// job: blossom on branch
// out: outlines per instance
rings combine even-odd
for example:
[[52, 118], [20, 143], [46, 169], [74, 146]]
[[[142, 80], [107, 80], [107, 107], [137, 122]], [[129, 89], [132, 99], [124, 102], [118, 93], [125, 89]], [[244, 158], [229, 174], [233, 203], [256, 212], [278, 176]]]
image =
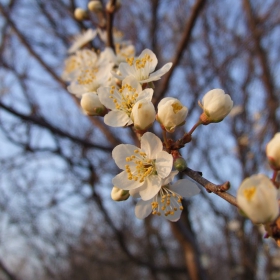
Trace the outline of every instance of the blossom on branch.
[[179, 180], [172, 185], [171, 182], [178, 171], [173, 171], [169, 176], [162, 181], [162, 185], [158, 192], [149, 200], [141, 200], [137, 202], [135, 209], [135, 214], [137, 218], [142, 219], [146, 218], [151, 213], [155, 215], [162, 216], [167, 219], [174, 222], [179, 220], [181, 213], [183, 209], [182, 202], [183, 196], [188, 198], [197, 194], [201, 191], [196, 184], [189, 179], [185, 179]]
[[176, 127], [184, 124], [188, 113], [188, 108], [182, 105], [182, 104], [178, 99], [170, 97], [166, 97], [168, 98], [164, 98], [159, 102], [158, 107], [157, 121], [163, 126], [166, 131], [170, 132], [174, 132]]
[[81, 101], [80, 103], [82, 108], [87, 115], [94, 116], [103, 116], [106, 111], [106, 109], [100, 101], [98, 95], [95, 93], [86, 93], [82, 95]]
[[233, 106], [233, 101], [230, 99], [232, 98], [221, 89], [213, 89], [205, 94], [202, 100], [202, 104], [199, 100], [199, 104], [203, 111], [202, 116], [201, 114], [200, 118], [204, 125], [205, 124], [213, 123], [222, 121], [230, 112]]
[[172, 66], [172, 63], [168, 63], [158, 70], [154, 72], [157, 65], [158, 61], [155, 54], [149, 49], [144, 49], [138, 58], [131, 57], [126, 59], [127, 62], [120, 63], [119, 68], [120, 75], [112, 74], [119, 79], [122, 80], [128, 76], [132, 76], [140, 82], [141, 84], [159, 80], [163, 75], [169, 71]]
[[111, 194], [111, 198], [115, 201], [123, 201], [128, 199], [130, 195], [129, 192], [130, 191], [126, 191], [118, 188], [114, 186], [112, 189]]
[[113, 150], [112, 155], [118, 167], [124, 170], [112, 179], [113, 185], [125, 190], [132, 190], [140, 195], [143, 200], [148, 200], [155, 196], [159, 191], [162, 185], [162, 181], [171, 173], [173, 162], [172, 156], [163, 150], [163, 146], [161, 141], [157, 136], [147, 131], [141, 138], [141, 148], [128, 144], [123, 144], [116, 146]]
[[68, 53], [71, 54], [75, 52], [82, 47], [91, 41], [95, 38], [97, 34], [97, 30], [89, 29], [88, 30], [80, 34], [77, 34], [74, 38], [74, 42], [68, 50]]
[[148, 89], [142, 90], [141, 84], [133, 77], [129, 76], [123, 80], [121, 89], [115, 86], [107, 87], [101, 87], [97, 90], [101, 103], [106, 107], [111, 110], [104, 118], [104, 121], [107, 125], [115, 127], [120, 127], [127, 126], [133, 124], [133, 120], [131, 116], [133, 107], [137, 101], [145, 99], [150, 102], [152, 98], [153, 93], [153, 89]]
[[266, 154], [270, 164], [272, 168], [276, 170], [280, 170], [280, 132], [277, 132], [267, 145], [266, 148]]
[[238, 205], [243, 212], [255, 223], [267, 223], [272, 222], [276, 219], [279, 214], [279, 205], [277, 197], [277, 191], [275, 187], [269, 178], [262, 174], [257, 174], [245, 179], [240, 186], [237, 193], [237, 201]]

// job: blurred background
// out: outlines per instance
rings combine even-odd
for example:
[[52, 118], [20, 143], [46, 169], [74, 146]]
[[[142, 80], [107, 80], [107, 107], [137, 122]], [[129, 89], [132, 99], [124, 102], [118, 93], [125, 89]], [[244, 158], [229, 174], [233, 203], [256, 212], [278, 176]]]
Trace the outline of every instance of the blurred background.
[[[111, 151], [118, 143], [134, 143], [135, 138], [129, 129], [106, 127], [101, 117], [88, 117], [83, 114], [76, 99], [66, 89], [67, 85], [61, 78], [67, 51], [74, 35], [90, 27], [97, 28], [99, 19], [93, 16], [91, 21], [78, 22], [72, 15], [76, 7], [87, 8], [87, 0], [0, 0], [0, 251], [0, 279], [30, 280], [34, 279], [77, 280], [137, 279], [166, 280], [197, 279], [280, 280], [280, 252], [273, 240], [265, 239], [262, 227], [254, 225], [239, 214], [236, 208], [214, 195], [205, 191], [189, 200], [184, 200], [184, 210], [179, 222], [171, 223], [160, 217], [151, 216], [144, 220], [138, 220], [134, 214], [135, 201], [131, 198], [124, 202], [111, 201], [112, 179], [119, 171], [111, 157]], [[170, 136], [177, 140], [194, 125], [202, 111], [197, 104], [206, 92], [214, 88], [221, 88], [231, 95], [235, 105], [230, 115], [221, 123], [200, 127], [195, 131], [192, 142], [181, 150], [190, 168], [202, 172], [204, 177], [216, 184], [231, 181], [230, 193], [236, 196], [236, 189], [244, 178], [255, 173], [272, 174], [265, 157], [265, 146], [275, 133], [280, 131], [280, 0], [242, 0], [176, 0], [123, 0], [121, 8], [115, 15], [114, 24], [135, 46], [137, 56], [147, 47], [157, 54], [160, 67], [171, 60], [174, 64], [173, 69], [155, 84], [155, 105], [162, 97], [173, 96], [190, 109], [186, 124]], [[95, 48], [104, 48], [104, 44], [97, 41]], [[155, 125], [155, 132], [160, 136], [160, 128]]]

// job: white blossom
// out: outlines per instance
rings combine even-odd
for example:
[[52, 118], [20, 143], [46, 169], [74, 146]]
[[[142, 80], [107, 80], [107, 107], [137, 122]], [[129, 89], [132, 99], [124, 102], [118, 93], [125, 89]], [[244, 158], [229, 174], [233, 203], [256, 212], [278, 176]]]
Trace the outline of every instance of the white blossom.
[[158, 110], [157, 119], [164, 128], [169, 132], [174, 132], [176, 127], [181, 125], [184, 124], [188, 113], [188, 108], [182, 105], [182, 104], [178, 99], [170, 97], [166, 97], [168, 98], [164, 98], [159, 102], [158, 106]]
[[157, 136], [147, 131], [141, 138], [141, 148], [128, 144], [122, 144], [115, 147], [112, 153], [112, 155], [118, 167], [124, 170], [112, 179], [113, 185], [125, 190], [133, 190], [139, 194], [143, 200], [148, 200], [155, 196], [159, 191], [162, 185], [162, 181], [169, 175], [172, 169], [173, 161], [172, 156], [163, 150], [163, 146], [161, 141]]
[[104, 118], [104, 122], [109, 126], [118, 127], [127, 126], [133, 124], [133, 121], [131, 117], [132, 109], [136, 102], [140, 100], [145, 99], [151, 101], [153, 93], [153, 89], [146, 89], [142, 91], [142, 88], [139, 82], [133, 77], [128, 77], [123, 80], [121, 89], [115, 86], [107, 87], [100, 87], [97, 91], [101, 102], [105, 107], [111, 110]]
[[128, 76], [132, 76], [136, 78], [141, 84], [159, 80], [165, 73], [169, 71], [172, 66], [172, 63], [168, 63], [158, 70], [154, 72], [157, 65], [158, 61], [155, 54], [149, 49], [145, 49], [137, 58], [133, 57], [127, 58], [125, 62], [120, 63], [119, 68], [120, 75], [112, 74], [121, 80], [122, 80]]
[[279, 132], [274, 135], [274, 136], [269, 142], [266, 147], [266, 154], [270, 164], [273, 169], [280, 170], [280, 132]]
[[279, 214], [279, 206], [277, 196], [277, 191], [275, 187], [268, 177], [262, 174], [257, 174], [247, 178], [243, 181], [238, 190], [237, 195], [237, 204], [246, 215], [255, 223], [265, 223], [272, 222], [276, 219]]
[[75, 52], [85, 45], [91, 41], [95, 38], [97, 34], [97, 30], [89, 29], [88, 30], [80, 34], [77, 34], [74, 38], [74, 42], [68, 50], [68, 53], [71, 54]]
[[201, 191], [196, 184], [189, 179], [185, 179], [179, 180], [172, 185], [171, 182], [178, 171], [173, 171], [169, 176], [162, 181], [162, 185], [158, 192], [149, 200], [139, 200], [136, 205], [135, 210], [135, 214], [137, 218], [142, 219], [146, 218], [150, 214], [162, 216], [167, 219], [174, 222], [180, 219], [181, 213], [183, 209], [182, 202], [183, 197], [189, 198], [199, 193]]
[[223, 120], [230, 112], [233, 106], [233, 102], [228, 94], [224, 94], [226, 93], [221, 89], [213, 89], [205, 94], [202, 100], [202, 103], [199, 102], [199, 104], [202, 108], [204, 112], [203, 117], [206, 118], [202, 120], [209, 123], [212, 122], [219, 122]]

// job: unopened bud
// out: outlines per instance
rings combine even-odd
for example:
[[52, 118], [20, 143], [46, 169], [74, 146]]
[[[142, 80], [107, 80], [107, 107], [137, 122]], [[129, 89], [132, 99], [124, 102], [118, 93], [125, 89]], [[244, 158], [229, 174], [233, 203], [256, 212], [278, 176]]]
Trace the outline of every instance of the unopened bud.
[[272, 169], [276, 170], [280, 170], [280, 132], [279, 132], [275, 134], [275, 135], [266, 146], [266, 154], [270, 165]]
[[88, 4], [88, 9], [91, 11], [96, 13], [102, 11], [103, 8], [101, 2], [97, 0], [98, 1], [90, 1]]
[[178, 99], [170, 97], [166, 97], [168, 98], [164, 98], [159, 102], [158, 107], [157, 121], [162, 125], [166, 131], [170, 132], [174, 132], [176, 127], [184, 124], [188, 113], [188, 108], [182, 105], [182, 104]]
[[174, 162], [174, 168], [179, 171], [181, 172], [185, 170], [187, 166], [187, 164], [184, 158], [180, 157], [179, 157], [175, 159]]
[[77, 19], [79, 21], [85, 20], [89, 18], [88, 12], [87, 11], [82, 9], [83, 8], [76, 8], [74, 12], [74, 16], [76, 20]]
[[110, 13], [111, 13], [117, 10], [121, 7], [121, 0], [117, 0], [115, 6], [112, 5], [110, 0], [109, 0], [106, 6], [106, 10]]
[[203, 113], [201, 114], [200, 119], [204, 125], [211, 123], [219, 122], [223, 120], [230, 112], [233, 106], [233, 102], [228, 94], [224, 94], [226, 93], [221, 89], [213, 89], [205, 94], [202, 100], [202, 102], [199, 101], [199, 106], [203, 109]]
[[155, 119], [156, 114], [154, 106], [152, 102], [148, 100], [144, 99], [143, 99], [136, 102], [132, 109], [131, 118], [133, 120], [134, 126], [137, 130], [145, 130], [149, 128], [153, 123]]
[[82, 109], [84, 110], [87, 115], [94, 116], [104, 116], [106, 109], [100, 101], [98, 95], [95, 93], [86, 93], [82, 95], [81, 104]]
[[111, 198], [115, 201], [123, 201], [128, 199], [130, 195], [129, 192], [130, 191], [120, 189], [114, 186], [111, 192]]

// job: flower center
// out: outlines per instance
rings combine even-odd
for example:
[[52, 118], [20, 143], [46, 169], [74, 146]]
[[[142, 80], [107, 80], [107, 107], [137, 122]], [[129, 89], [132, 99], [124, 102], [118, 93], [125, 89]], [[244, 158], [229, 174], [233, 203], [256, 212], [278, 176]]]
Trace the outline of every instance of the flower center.
[[179, 112], [183, 107], [182, 105], [177, 102], [171, 105], [173, 109], [173, 111], [175, 114]]
[[131, 112], [134, 105], [135, 104], [138, 97], [138, 92], [137, 94], [136, 89], [127, 84], [124, 84], [119, 90], [115, 89], [115, 86], [111, 86], [110, 95], [111, 93], [110, 97], [113, 101], [115, 103], [115, 107], [116, 109], [124, 112], [129, 116], [131, 115]]
[[[152, 58], [149, 56], [151, 55], [145, 54], [144, 57], [136, 59], [133, 57], [129, 58], [126, 59], [127, 62], [131, 67], [134, 63], [135, 65], [137, 70], [145, 68], [146, 63], [148, 62], [152, 62]], [[135, 59], [135, 61], [133, 60]]]
[[[146, 178], [147, 177], [151, 175], [156, 174], [155, 160], [148, 159], [146, 153], [136, 149], [135, 151], [134, 149], [134, 154], [129, 157], [126, 158], [126, 162], [130, 162], [134, 164], [129, 164], [125, 165], [125, 169], [128, 175], [127, 176], [129, 180], [133, 180], [138, 181], [142, 184]], [[130, 168], [133, 167], [133, 170]]]
[[177, 209], [183, 210], [182, 201], [183, 197], [169, 189], [169, 185], [165, 185], [167, 186], [162, 186], [162, 187], [159, 192], [154, 198], [152, 204], [151, 202], [152, 208], [152, 214], [160, 216], [161, 214], [160, 210], [163, 212], [165, 216], [174, 215], [174, 213], [179, 210]]
[[98, 72], [98, 68], [94, 68], [90, 69], [85, 69], [81, 70], [81, 74], [78, 76], [77, 80], [79, 84], [87, 86], [88, 85], [92, 83], [96, 80], [96, 73]]
[[245, 197], [248, 201], [251, 201], [254, 195], [255, 195], [256, 189], [254, 186], [250, 188], [244, 190], [243, 193]]

